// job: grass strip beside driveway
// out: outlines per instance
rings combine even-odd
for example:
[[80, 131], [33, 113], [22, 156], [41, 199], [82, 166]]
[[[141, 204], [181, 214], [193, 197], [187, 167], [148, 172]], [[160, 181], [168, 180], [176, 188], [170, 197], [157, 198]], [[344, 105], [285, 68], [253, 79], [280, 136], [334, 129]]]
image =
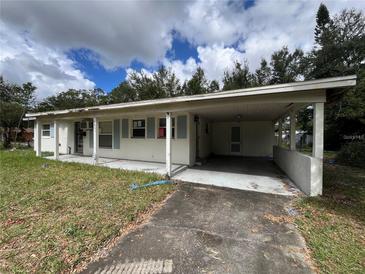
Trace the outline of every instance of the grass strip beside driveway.
[[153, 204], [161, 201], [175, 188], [171, 185], [166, 185], [142, 189], [135, 191], [129, 190], [129, 185], [133, 182], [141, 184], [162, 179], [160, 175], [137, 172], [125, 171], [75, 163], [65, 163], [36, 157], [33, 151], [27, 150], [6, 151], [0, 150], [0, 208], [1, 212], [0, 223], [0, 267], [3, 271], [16, 272], [67, 272], [73, 269], [80, 262], [87, 259], [108, 240], [119, 234], [120, 230]]
[[365, 273], [365, 170], [346, 166], [324, 164], [324, 177], [323, 196], [319, 197], [307, 197], [298, 201], [297, 206], [300, 210], [302, 214], [297, 218], [296, 222], [304, 236], [311, 251], [314, 259], [321, 273]]

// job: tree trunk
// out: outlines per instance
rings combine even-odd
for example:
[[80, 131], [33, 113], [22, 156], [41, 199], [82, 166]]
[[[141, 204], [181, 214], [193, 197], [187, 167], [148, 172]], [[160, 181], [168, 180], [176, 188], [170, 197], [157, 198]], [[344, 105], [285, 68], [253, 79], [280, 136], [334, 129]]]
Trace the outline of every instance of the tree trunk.
[[11, 148], [11, 129], [9, 128], [5, 128], [4, 131], [3, 136], [4, 142], [3, 146], [5, 147], [3, 148]]

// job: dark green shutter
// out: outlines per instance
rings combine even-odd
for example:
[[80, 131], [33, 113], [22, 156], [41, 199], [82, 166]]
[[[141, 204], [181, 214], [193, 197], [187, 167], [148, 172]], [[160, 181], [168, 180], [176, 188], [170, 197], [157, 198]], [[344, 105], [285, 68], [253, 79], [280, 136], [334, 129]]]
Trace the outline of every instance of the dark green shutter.
[[155, 118], [153, 117], [148, 117], [147, 120], [147, 138], [155, 138]]
[[118, 119], [114, 120], [113, 125], [114, 129], [113, 133], [114, 145], [114, 149], [120, 149], [120, 121], [121, 120]]
[[177, 138], [178, 138], [182, 139], [187, 138], [187, 116], [183, 115], [185, 116], [178, 116], [177, 119]]
[[129, 138], [129, 128], [128, 119], [122, 119], [122, 138]]

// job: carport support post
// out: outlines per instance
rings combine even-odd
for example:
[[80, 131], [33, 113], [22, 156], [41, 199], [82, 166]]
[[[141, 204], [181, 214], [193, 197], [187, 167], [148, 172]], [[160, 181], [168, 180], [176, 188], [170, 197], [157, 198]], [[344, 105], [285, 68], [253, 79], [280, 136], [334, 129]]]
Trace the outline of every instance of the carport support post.
[[93, 117], [93, 155], [92, 153], [93, 161], [94, 165], [96, 165], [98, 161], [98, 157], [97, 153], [98, 143], [99, 139], [98, 141], [98, 122], [96, 117]]
[[324, 103], [316, 103], [314, 104], [313, 123], [313, 141], [312, 156], [316, 158], [323, 159], [323, 153], [324, 143], [323, 139], [324, 133]]
[[167, 175], [170, 179], [171, 175], [171, 113], [167, 112], [166, 115], [166, 169]]
[[290, 111], [290, 150], [296, 150], [296, 114], [293, 110], [291, 113]]
[[59, 138], [58, 127], [58, 123], [55, 119], [54, 121], [54, 157], [57, 161], [59, 158]]
[[37, 132], [36, 137], [35, 143], [36, 151], [36, 156], [41, 156], [41, 124], [39, 120], [38, 119], [35, 121], [36, 125], [36, 134]]

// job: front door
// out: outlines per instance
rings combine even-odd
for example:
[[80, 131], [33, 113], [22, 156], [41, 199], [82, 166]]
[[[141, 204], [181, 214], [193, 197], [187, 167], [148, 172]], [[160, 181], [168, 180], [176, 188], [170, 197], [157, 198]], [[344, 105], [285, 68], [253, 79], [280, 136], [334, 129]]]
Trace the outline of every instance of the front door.
[[232, 126], [231, 129], [231, 139], [230, 146], [231, 154], [234, 155], [240, 155], [241, 153], [241, 131], [239, 126]]
[[84, 134], [81, 128], [81, 123], [79, 122], [75, 122], [75, 153], [79, 153], [82, 154], [83, 152], [83, 138]]

